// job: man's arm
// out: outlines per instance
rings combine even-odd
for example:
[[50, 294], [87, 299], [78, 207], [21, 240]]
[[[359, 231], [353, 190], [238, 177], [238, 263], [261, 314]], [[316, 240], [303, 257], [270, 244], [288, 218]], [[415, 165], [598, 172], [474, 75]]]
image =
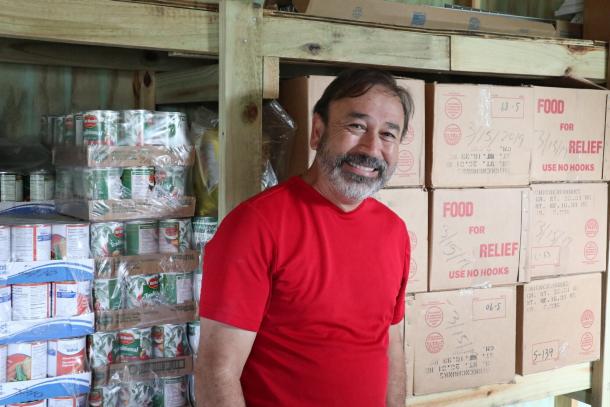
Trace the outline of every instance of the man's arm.
[[198, 406], [207, 407], [246, 407], [240, 382], [242, 371], [250, 352], [256, 336], [255, 332], [241, 329], [205, 318], [200, 318], [200, 341], [195, 370], [197, 376], [196, 389], [196, 398]]
[[386, 407], [405, 407], [406, 403], [406, 369], [404, 352], [402, 340], [402, 332], [401, 330], [402, 324], [390, 325], [389, 332], [389, 342], [388, 353], [389, 365], [388, 384], [386, 402]]

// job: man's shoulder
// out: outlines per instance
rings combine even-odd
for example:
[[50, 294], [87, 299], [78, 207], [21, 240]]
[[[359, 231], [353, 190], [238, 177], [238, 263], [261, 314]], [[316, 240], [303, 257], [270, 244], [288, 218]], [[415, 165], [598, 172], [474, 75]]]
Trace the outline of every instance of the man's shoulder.
[[259, 193], [249, 198], [241, 203], [230, 212], [227, 216], [242, 216], [257, 215], [267, 217], [277, 212], [280, 207], [286, 207], [285, 203], [293, 198], [296, 180], [292, 178], [288, 180]]
[[386, 219], [386, 222], [397, 227], [399, 231], [402, 230], [406, 231], [407, 227], [405, 221], [399, 216], [391, 209], [387, 205], [373, 197], [369, 198], [371, 205], [373, 209], [378, 215], [380, 217]]

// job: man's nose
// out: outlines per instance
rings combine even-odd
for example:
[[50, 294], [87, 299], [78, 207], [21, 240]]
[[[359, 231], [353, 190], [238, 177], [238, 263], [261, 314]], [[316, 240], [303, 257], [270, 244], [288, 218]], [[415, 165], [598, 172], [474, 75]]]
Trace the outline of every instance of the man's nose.
[[382, 146], [381, 139], [378, 134], [378, 129], [368, 129], [366, 133], [360, 138], [359, 147], [361, 152], [373, 157], [377, 158], [381, 157], [381, 148]]

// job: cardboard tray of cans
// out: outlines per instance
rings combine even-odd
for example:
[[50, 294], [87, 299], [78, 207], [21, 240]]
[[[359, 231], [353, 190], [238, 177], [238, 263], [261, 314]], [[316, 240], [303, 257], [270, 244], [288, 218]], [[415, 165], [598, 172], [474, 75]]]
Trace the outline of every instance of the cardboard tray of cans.
[[24, 403], [35, 400], [58, 397], [67, 397], [79, 394], [85, 394], [90, 392], [91, 384], [91, 373], [87, 372], [34, 380], [0, 383], [0, 405], [8, 405], [14, 403]]
[[85, 336], [94, 333], [94, 315], [92, 311], [81, 315], [66, 317], [25, 320], [0, 322], [0, 345], [4, 345], [12, 343], [60, 339], [74, 337]]
[[96, 368], [92, 370], [93, 380], [94, 387], [105, 385], [112, 381], [118, 380], [123, 381], [134, 381], [155, 379], [161, 377], [171, 377], [182, 376], [192, 374], [193, 370], [193, 356], [185, 356], [170, 358], [159, 358], [140, 361], [134, 361], [122, 363], [111, 364], [107, 366]]
[[41, 215], [52, 214], [56, 214], [55, 202], [51, 200], [50, 201], [22, 202], [0, 202], [0, 215], [5, 216], [11, 216], [39, 214]]
[[57, 211], [62, 214], [92, 221], [121, 221], [141, 219], [180, 218], [185, 218], [194, 216], [195, 208], [195, 197], [180, 197], [182, 198], [162, 199], [152, 199], [148, 200], [142, 199], [95, 200], [56, 200]]
[[96, 278], [110, 278], [122, 274], [136, 275], [143, 274], [151, 274], [193, 271], [199, 267], [198, 251], [193, 250], [189, 250], [183, 253], [178, 253], [164, 254], [160, 253], [152, 254], [127, 256], [107, 257], [101, 257], [96, 259]]
[[128, 146], [89, 145], [91, 146], [58, 146], [53, 149], [53, 165], [60, 166], [103, 167], [157, 166], [161, 167], [174, 166], [190, 166], [194, 164], [195, 152], [193, 146], [186, 145], [176, 146], [142, 146], [136, 147]]
[[73, 260], [58, 260], [38, 261], [16, 262], [0, 262], [0, 285], [5, 285], [29, 283], [93, 280], [94, 272], [94, 259], [75, 259]]
[[100, 310], [95, 310], [96, 328], [97, 331], [108, 331], [132, 328], [147, 327], [155, 325], [187, 323], [198, 319], [197, 310], [197, 306], [195, 301], [189, 301], [181, 304], [170, 305], [166, 304], [153, 305], [139, 308], [130, 309]]

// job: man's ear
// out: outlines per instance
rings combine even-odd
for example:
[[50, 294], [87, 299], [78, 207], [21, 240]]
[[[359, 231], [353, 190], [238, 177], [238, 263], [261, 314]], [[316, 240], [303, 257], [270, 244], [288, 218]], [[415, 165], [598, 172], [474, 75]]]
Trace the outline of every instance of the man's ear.
[[325, 130], [325, 126], [324, 122], [322, 118], [318, 113], [314, 113], [312, 120], [312, 129], [310, 139], [310, 149], [317, 150], [321, 139], [323, 135]]

